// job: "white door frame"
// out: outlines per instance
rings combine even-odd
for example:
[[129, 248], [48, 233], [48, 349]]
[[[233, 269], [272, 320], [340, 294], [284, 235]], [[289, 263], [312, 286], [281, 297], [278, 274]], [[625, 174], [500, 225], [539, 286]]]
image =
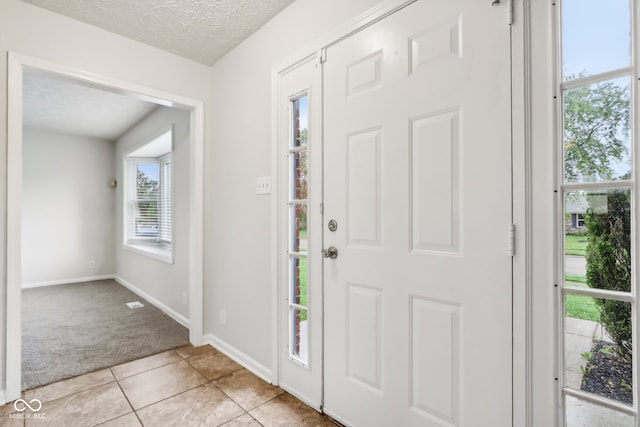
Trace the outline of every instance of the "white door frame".
[[20, 398], [21, 388], [21, 252], [22, 246], [21, 225], [22, 175], [22, 135], [23, 113], [22, 109], [23, 69], [27, 66], [79, 80], [91, 85], [104, 87], [110, 90], [160, 104], [190, 111], [189, 210], [189, 337], [192, 344], [201, 345], [203, 337], [203, 158], [204, 134], [204, 102], [191, 99], [135, 84], [102, 76], [35, 58], [9, 52], [8, 57], [8, 114], [7, 169], [7, 250], [6, 361], [6, 384], [5, 395], [7, 402]]
[[[532, 235], [533, 204], [532, 185], [533, 172], [532, 157], [532, 116], [533, 106], [531, 86], [533, 56], [540, 53], [532, 51], [531, 29], [533, 18], [539, 19], [540, 2], [534, 0], [510, 1], [508, 6], [504, 0], [497, 7], [505, 7], [505, 25], [509, 25], [508, 7], [512, 5], [514, 18], [511, 24], [512, 38], [512, 104], [513, 220], [516, 225], [516, 244], [513, 262], [513, 410], [513, 426], [533, 426], [533, 386], [532, 382], [533, 356], [532, 286], [533, 280], [532, 262], [533, 258]], [[272, 125], [271, 168], [273, 177], [280, 177], [278, 146], [278, 82], [280, 75], [306, 58], [319, 52], [321, 57], [324, 49], [418, 0], [387, 0], [280, 62], [272, 68]], [[278, 226], [279, 210], [278, 182], [272, 186], [271, 222], [272, 250], [272, 276], [271, 280], [272, 296], [272, 383], [279, 384], [280, 341], [279, 300], [279, 283], [281, 272], [278, 268], [279, 240], [280, 231]]]
[[528, 315], [525, 320], [528, 334], [526, 341], [528, 364], [526, 374], [528, 383], [527, 418], [531, 425], [559, 426], [561, 398], [558, 383], [560, 371], [557, 358], [559, 336], [556, 326], [557, 304], [555, 287], [557, 283], [556, 219], [555, 173], [557, 169], [556, 120], [554, 105], [556, 64], [554, 39], [555, 23], [554, 1], [526, 0], [526, 28], [523, 34], [526, 52], [521, 73], [527, 76], [522, 105], [525, 155], [526, 179], [520, 191], [526, 191], [525, 201], [527, 205], [525, 212], [527, 223], [526, 251], [527, 265], [523, 273], [527, 277], [526, 294]]

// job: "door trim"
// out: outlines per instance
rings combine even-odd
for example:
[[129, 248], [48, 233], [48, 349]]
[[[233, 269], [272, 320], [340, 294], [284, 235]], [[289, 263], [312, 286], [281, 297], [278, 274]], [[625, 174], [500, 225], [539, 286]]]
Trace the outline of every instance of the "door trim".
[[8, 119], [7, 164], [7, 273], [6, 361], [5, 398], [9, 401], [19, 398], [21, 393], [21, 211], [22, 185], [22, 106], [23, 68], [27, 66], [79, 80], [90, 84], [109, 88], [118, 92], [136, 96], [141, 99], [190, 111], [190, 121], [191, 133], [190, 137], [189, 216], [189, 339], [192, 344], [201, 345], [203, 337], [203, 193], [204, 102], [164, 92], [147, 87], [91, 73], [12, 52], [8, 53]]
[[[512, 60], [511, 78], [512, 94], [512, 184], [513, 222], [516, 226], [516, 250], [513, 259], [512, 302], [513, 316], [512, 329], [513, 333], [512, 350], [512, 409], [514, 426], [533, 426], [533, 301], [533, 260], [534, 250], [532, 242], [534, 216], [532, 185], [533, 181], [532, 144], [533, 134], [532, 121], [534, 108], [531, 89], [534, 52], [532, 44], [531, 29], [534, 24], [533, 16], [540, 13], [531, 0], [513, 1], [513, 13], [515, 18], [511, 26]], [[280, 231], [278, 226], [279, 210], [278, 178], [281, 173], [278, 164], [278, 102], [279, 76], [316, 54], [321, 56], [324, 49], [340, 41], [418, 0], [387, 0], [326, 35], [309, 44], [272, 67], [271, 140], [271, 167], [273, 179], [271, 205], [271, 236], [272, 246], [271, 255], [272, 275], [271, 279], [272, 297], [272, 384], [279, 384], [280, 368], [279, 278], [281, 273], [278, 268], [279, 239]], [[509, 22], [505, 10], [505, 25]]]
[[532, 383], [533, 376], [532, 371], [533, 352], [532, 287], [533, 278], [532, 259], [533, 214], [532, 185], [532, 105], [531, 94], [532, 59], [531, 36], [532, 17], [530, 0], [514, 1], [513, 8], [514, 20], [511, 26], [512, 96], [512, 184], [513, 222], [516, 226], [516, 246], [513, 261], [513, 303], [512, 312], [513, 350], [512, 371], [513, 391], [513, 426], [533, 426]]

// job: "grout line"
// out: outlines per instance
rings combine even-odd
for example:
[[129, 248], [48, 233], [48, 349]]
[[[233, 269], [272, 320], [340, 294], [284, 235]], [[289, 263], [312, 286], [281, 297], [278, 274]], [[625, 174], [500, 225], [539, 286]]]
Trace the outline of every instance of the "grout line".
[[[183, 360], [187, 360], [196, 357], [204, 355], [213, 352], [220, 353], [220, 351], [214, 347], [209, 344], [204, 344], [206, 345], [191, 348], [200, 348], [206, 346], [211, 348], [211, 350], [203, 351], [203, 352], [191, 355], [183, 356], [178, 353], [178, 354]], [[180, 347], [175, 348], [179, 348], [186, 347], [184, 346]]]
[[261, 426], [264, 427], [264, 424], [260, 423], [256, 418], [252, 416], [249, 412], [245, 411], [245, 413], [238, 416], [224, 423], [223, 426], [236, 420], [246, 415], [248, 415], [250, 418]]
[[131, 409], [140, 423], [140, 424], [144, 426], [138, 415], [136, 410], [134, 408], [127, 395], [124, 391], [117, 379], [116, 382], [116, 383], [121, 392], [125, 398]]
[[[170, 396], [164, 398], [157, 401], [144, 406], [137, 409], [133, 408], [134, 412], [144, 409], [159, 403], [170, 399], [180, 395], [196, 389], [204, 386], [213, 382], [207, 379], [207, 382], [203, 383], [199, 385], [182, 391]], [[132, 408], [134, 407], [131, 404]]]
[[[109, 368], [103, 368], [109, 370], [113, 378], [113, 380], [102, 383], [89, 386], [86, 388], [69, 393], [55, 398], [56, 399], [41, 401], [42, 404], [48, 404], [82, 393], [102, 386], [110, 384], [117, 381], [111, 372]], [[35, 390], [46, 387], [86, 375], [93, 373], [91, 372], [86, 374], [82, 374], [78, 376], [62, 380], [54, 383], [48, 384], [32, 389], [22, 392], [22, 398], [24, 398], [24, 393], [29, 392], [34, 392], [34, 398], [38, 398]], [[100, 369], [98, 370], [104, 370]]]
[[[235, 371], [231, 373], [212, 381], [216, 387], [232, 401], [245, 411], [247, 414], [251, 415], [248, 411], [252, 411], [261, 406], [281, 396], [286, 392], [278, 386], [274, 386], [270, 383], [269, 385], [276, 388], [283, 392], [276, 396], [261, 403], [250, 409], [246, 409], [215, 383], [217, 381], [230, 376], [239, 371]], [[260, 381], [264, 381], [260, 377]], [[247, 371], [251, 373], [248, 369]], [[254, 375], [256, 374], [251, 374]]]
[[[186, 359], [181, 358], [181, 356], [174, 350], [169, 350], [162, 352], [158, 353], [128, 362], [114, 366], [109, 368], [116, 381], [120, 380], [144, 373], [152, 370], [179, 362]], [[112, 369], [119, 366], [129, 363], [133, 363], [139, 360], [142, 360], [147, 358], [156, 356], [156, 355], [165, 353], [168, 352], [174, 352], [180, 359], [172, 361], [150, 368], [119, 378], [118, 379]]]
[[[230, 420], [225, 423], [226, 424], [241, 417], [245, 415], [249, 415], [250, 417], [249, 411], [236, 401], [223, 390], [213, 382], [218, 380], [211, 381], [211, 383], [216, 389], [217, 389], [232, 402], [238, 406], [243, 412], [242, 414]], [[232, 374], [227, 375], [219, 378], [219, 379], [224, 378], [225, 378], [231, 375]], [[263, 424], [258, 423], [261, 425]]]

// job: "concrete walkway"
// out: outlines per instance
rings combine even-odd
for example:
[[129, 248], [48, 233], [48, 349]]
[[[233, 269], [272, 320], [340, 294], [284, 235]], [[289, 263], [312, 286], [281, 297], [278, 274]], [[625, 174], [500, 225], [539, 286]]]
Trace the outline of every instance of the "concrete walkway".
[[564, 269], [565, 275], [574, 276], [586, 276], [586, 260], [584, 256], [565, 255], [564, 260]]
[[[581, 354], [591, 351], [593, 340], [600, 340], [612, 341], [604, 329], [599, 323], [591, 321], [566, 317], [565, 322], [565, 386], [573, 389], [580, 390], [583, 373], [581, 367], [586, 367], [588, 362]], [[633, 417], [616, 411], [568, 396], [566, 400], [566, 427], [631, 427], [635, 426]]]
[[591, 351], [593, 341], [604, 339], [611, 340], [606, 337], [606, 333], [603, 327], [597, 322], [567, 317], [565, 319], [565, 386], [580, 390], [582, 378], [582, 371], [581, 366], [586, 367], [588, 360], [581, 354]]

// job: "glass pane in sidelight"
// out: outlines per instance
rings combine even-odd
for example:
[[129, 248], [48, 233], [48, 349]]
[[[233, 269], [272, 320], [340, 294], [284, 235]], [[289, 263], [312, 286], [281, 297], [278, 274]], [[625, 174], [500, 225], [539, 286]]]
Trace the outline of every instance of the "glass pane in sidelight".
[[593, 403], [570, 396], [565, 396], [565, 423], [566, 427], [594, 427], [598, 426], [615, 427], [631, 427], [635, 426], [634, 417], [630, 415]]
[[290, 342], [290, 355], [295, 357], [304, 363], [308, 363], [308, 327], [307, 312], [308, 311], [296, 308], [291, 308], [291, 318], [290, 323], [291, 327], [290, 334], [291, 339]]
[[610, 189], [575, 191], [566, 192], [564, 196], [564, 262], [565, 286], [590, 288], [626, 292], [630, 292], [632, 275], [631, 266], [631, 191], [627, 187], [618, 189]]
[[293, 101], [292, 102], [293, 142], [293, 147], [298, 147], [307, 145], [308, 141], [308, 96], [306, 95]]
[[291, 245], [290, 252], [307, 252], [308, 246], [307, 219], [307, 213], [308, 209], [306, 204], [293, 204], [290, 208], [290, 214], [291, 222], [290, 226], [291, 240]]
[[308, 198], [308, 178], [307, 155], [307, 151], [291, 152], [291, 169], [292, 173], [291, 182], [291, 200], [303, 200]]
[[290, 261], [291, 274], [292, 280], [291, 293], [290, 297], [293, 304], [307, 307], [308, 303], [308, 274], [307, 269], [308, 261], [306, 257], [292, 257]]
[[562, 0], [562, 60], [563, 82], [578, 77], [587, 76], [631, 66], [631, 9], [629, 0]]
[[631, 173], [631, 134], [630, 130], [631, 94], [630, 77], [625, 77], [564, 90], [563, 95], [563, 128], [564, 174], [565, 182], [571, 183], [608, 181], [630, 179]]
[[633, 406], [633, 363], [631, 347], [632, 333], [631, 303], [611, 300], [573, 295], [565, 295], [564, 343], [565, 355], [564, 362], [565, 386], [624, 404]]

